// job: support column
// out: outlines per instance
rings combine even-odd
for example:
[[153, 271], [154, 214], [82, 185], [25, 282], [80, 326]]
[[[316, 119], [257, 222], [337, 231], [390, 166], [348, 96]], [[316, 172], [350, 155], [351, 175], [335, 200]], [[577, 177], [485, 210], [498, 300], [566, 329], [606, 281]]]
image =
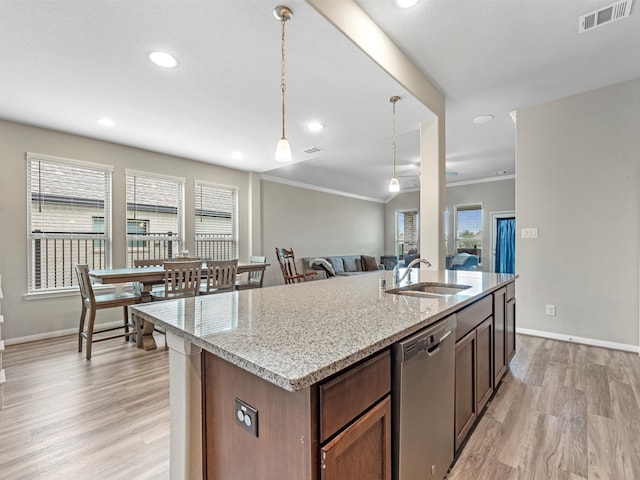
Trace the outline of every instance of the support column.
[[201, 349], [182, 337], [167, 331], [166, 335], [167, 343], [170, 349], [169, 359], [170, 379], [170, 479], [175, 480], [201, 480], [203, 476], [202, 413], [201, 372]]
[[422, 121], [420, 127], [421, 175], [420, 206], [420, 250], [421, 258], [427, 259], [432, 265], [431, 269], [440, 270], [445, 270], [444, 225], [444, 211], [446, 203], [444, 129], [440, 126], [445, 124], [443, 114], [430, 121]]

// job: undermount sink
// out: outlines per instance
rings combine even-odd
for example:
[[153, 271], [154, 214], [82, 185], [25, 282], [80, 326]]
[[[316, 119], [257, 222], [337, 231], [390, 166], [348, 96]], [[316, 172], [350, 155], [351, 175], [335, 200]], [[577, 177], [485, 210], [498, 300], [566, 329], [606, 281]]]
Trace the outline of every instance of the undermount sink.
[[449, 284], [430, 282], [422, 282], [420, 283], [412, 284], [387, 290], [386, 293], [392, 294], [413, 296], [426, 297], [444, 297], [454, 295], [459, 293], [466, 289], [471, 288], [469, 285]]

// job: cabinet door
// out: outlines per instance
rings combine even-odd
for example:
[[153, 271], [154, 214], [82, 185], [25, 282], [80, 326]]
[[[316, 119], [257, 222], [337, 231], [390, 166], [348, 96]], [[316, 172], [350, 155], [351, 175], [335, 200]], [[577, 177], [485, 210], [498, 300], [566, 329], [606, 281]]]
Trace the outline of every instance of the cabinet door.
[[474, 329], [456, 343], [455, 353], [455, 449], [458, 450], [474, 423], [477, 416], [476, 383], [477, 385], [476, 372], [476, 331]]
[[387, 396], [374, 407], [324, 446], [321, 450], [321, 480], [329, 480], [359, 479], [382, 480], [391, 480], [391, 407], [390, 396]]
[[506, 317], [505, 313], [506, 301], [506, 288], [502, 288], [493, 293], [494, 301], [494, 386], [498, 384], [506, 372], [507, 362], [506, 353], [505, 334], [506, 330], [505, 325]]
[[516, 352], [516, 337], [515, 333], [516, 321], [516, 302], [515, 297], [507, 301], [506, 310], [506, 332], [507, 362], [511, 361]]
[[494, 349], [493, 346], [493, 317], [489, 317], [476, 328], [476, 340], [477, 344], [476, 359], [476, 377], [477, 381], [476, 396], [478, 400], [477, 409], [478, 414], [480, 413], [493, 393], [494, 379], [492, 365]]

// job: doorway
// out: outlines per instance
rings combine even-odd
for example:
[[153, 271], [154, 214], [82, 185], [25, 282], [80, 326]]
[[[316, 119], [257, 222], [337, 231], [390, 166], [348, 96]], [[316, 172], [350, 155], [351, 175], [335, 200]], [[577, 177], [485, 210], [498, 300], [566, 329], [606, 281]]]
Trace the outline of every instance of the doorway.
[[493, 271], [497, 273], [515, 273], [515, 236], [516, 232], [515, 221], [515, 212], [494, 212], [491, 214], [492, 220], [492, 261]]

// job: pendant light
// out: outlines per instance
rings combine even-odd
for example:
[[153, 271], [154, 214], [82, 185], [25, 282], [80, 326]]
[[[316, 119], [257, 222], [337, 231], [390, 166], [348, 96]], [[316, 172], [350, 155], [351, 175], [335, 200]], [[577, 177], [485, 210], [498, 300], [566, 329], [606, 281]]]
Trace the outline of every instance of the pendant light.
[[282, 136], [277, 145], [275, 155], [275, 160], [282, 162], [287, 162], [291, 161], [292, 157], [290, 145], [285, 135], [285, 92], [286, 88], [285, 75], [285, 23], [293, 17], [293, 12], [287, 6], [278, 6], [273, 11], [275, 18], [281, 21], [281, 92], [282, 114]]
[[393, 151], [392, 162], [392, 177], [389, 183], [389, 192], [395, 193], [400, 191], [399, 181], [396, 175], [396, 103], [400, 100], [400, 96], [392, 96], [389, 100], [393, 105], [393, 112], [392, 135], [392, 147]]

